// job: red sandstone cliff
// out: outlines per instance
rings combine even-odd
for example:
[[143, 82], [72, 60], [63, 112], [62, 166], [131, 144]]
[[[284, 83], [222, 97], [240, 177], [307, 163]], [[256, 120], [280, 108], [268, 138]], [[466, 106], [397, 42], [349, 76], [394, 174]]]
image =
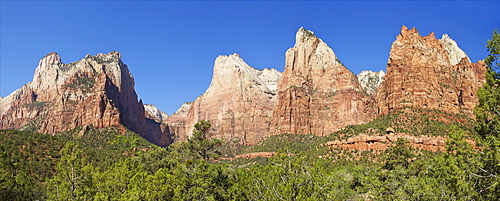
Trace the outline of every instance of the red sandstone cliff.
[[[185, 132], [188, 136], [192, 132], [193, 126], [201, 119], [209, 120], [213, 127], [213, 137], [224, 139], [227, 142], [237, 142], [252, 145], [261, 140], [269, 131], [269, 127], [276, 100], [275, 97], [275, 91], [277, 80], [281, 77], [281, 73], [273, 69], [268, 69], [258, 70], [248, 65], [236, 53], [228, 56], [219, 56], [215, 61], [212, 81], [209, 87], [205, 93], [197, 98], [192, 104], [186, 117], [185, 126]], [[187, 136], [175, 136], [180, 140], [185, 140]]]
[[135, 132], [152, 142], [162, 146], [166, 146], [171, 143], [168, 129], [162, 128], [153, 121], [147, 121], [142, 101], [137, 101], [137, 96], [134, 90], [134, 80], [127, 67], [121, 60], [121, 55], [117, 52], [111, 52], [107, 54], [88, 55], [82, 60], [67, 64], [62, 63], [58, 54], [51, 53], [42, 58], [36, 70], [33, 80], [8, 96], [0, 100], [0, 129], [21, 129], [50, 134], [69, 130], [81, 126], [91, 125], [98, 128], [122, 125]]
[[437, 39], [432, 32], [427, 36], [422, 37], [415, 28], [409, 29], [403, 25], [400, 33], [392, 45], [388, 62], [386, 74], [383, 81], [377, 91], [378, 113], [384, 115], [395, 109], [410, 107], [426, 109], [435, 109], [450, 113], [463, 113], [468, 114], [473, 118], [473, 110], [478, 101], [476, 94], [477, 89], [481, 87], [484, 83], [485, 65], [483, 62], [471, 63], [467, 56], [447, 34], [443, 35], [442, 39]]
[[339, 62], [332, 49], [312, 32], [302, 28], [297, 32], [295, 46], [286, 52], [286, 66], [278, 86], [278, 100], [274, 111], [271, 129], [273, 135], [284, 133], [295, 134], [312, 134], [320, 136], [324, 136], [336, 131], [348, 125], [365, 123], [372, 119], [375, 112], [373, 99], [364, 92], [356, 76]]

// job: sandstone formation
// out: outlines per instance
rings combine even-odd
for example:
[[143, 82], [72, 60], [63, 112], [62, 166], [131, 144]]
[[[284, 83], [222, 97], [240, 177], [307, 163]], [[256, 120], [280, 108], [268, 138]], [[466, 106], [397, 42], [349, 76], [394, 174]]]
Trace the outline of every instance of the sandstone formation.
[[146, 114], [146, 118], [148, 118], [154, 120], [159, 123], [161, 123], [167, 119], [168, 115], [164, 112], [159, 110], [155, 105], [149, 104], [145, 104], [144, 106]]
[[365, 123], [372, 119], [375, 112], [373, 99], [365, 93], [356, 76], [340, 63], [332, 49], [311, 31], [300, 28], [296, 35], [296, 44], [286, 52], [286, 63], [282, 78], [279, 82], [277, 104], [274, 111], [271, 129], [273, 135], [284, 133], [295, 134], [312, 134], [320, 136], [324, 136], [336, 131], [348, 125]]
[[363, 71], [357, 76], [362, 88], [369, 94], [373, 96], [376, 92], [376, 90], [381, 83], [385, 74], [384, 71], [380, 70], [379, 72], [369, 71]]
[[[360, 134], [356, 136], [351, 137], [345, 140], [340, 140], [330, 141], [324, 144], [327, 146], [335, 148], [348, 149], [353, 149], [366, 151], [367, 150], [385, 150], [394, 143], [400, 138], [407, 140], [411, 146], [415, 149], [419, 150], [438, 151], [446, 151], [446, 138], [439, 136], [429, 136], [425, 135], [417, 136], [402, 134], [390, 133], [390, 134], [379, 136], [381, 135], [374, 135]], [[466, 141], [474, 147], [476, 145], [475, 141], [467, 139]]]
[[166, 119], [164, 123], [166, 123], [168, 126], [170, 130], [170, 134], [171, 134], [174, 141], [186, 141], [187, 134], [186, 130], [190, 129], [186, 127], [186, 119], [189, 111], [193, 103], [194, 102], [186, 102], [181, 105], [181, 106], [177, 111]]
[[[213, 127], [213, 136], [219, 138], [223, 139], [227, 142], [233, 142], [252, 145], [261, 140], [269, 131], [269, 127], [274, 107], [276, 103], [276, 94], [275, 90], [277, 81], [281, 77], [281, 73], [275, 70], [265, 69], [260, 71], [250, 66], [243, 61], [238, 54], [233, 54], [228, 56], [219, 56], [215, 61], [212, 81], [206, 92], [195, 100], [190, 109], [186, 119], [185, 128], [188, 135], [192, 132], [193, 126], [201, 119], [209, 120]], [[179, 136], [179, 139], [185, 139], [185, 137]]]
[[378, 113], [383, 115], [387, 114], [393, 110], [408, 107], [439, 110], [444, 112], [456, 114], [463, 113], [473, 117], [473, 110], [478, 101], [476, 94], [477, 89], [483, 86], [484, 81], [485, 67], [484, 62], [471, 63], [467, 56], [447, 34], [443, 35], [441, 39], [436, 39], [433, 33], [423, 37], [418, 32], [415, 28], [409, 29], [403, 25], [400, 33], [392, 45], [387, 66], [387, 72], [381, 85], [378, 89], [376, 97], [378, 104]]
[[137, 100], [137, 96], [134, 89], [134, 80], [127, 67], [121, 60], [121, 55], [117, 52], [111, 52], [107, 54], [88, 55], [82, 60], [67, 64], [62, 63], [58, 54], [50, 53], [40, 60], [32, 81], [0, 100], [0, 129], [19, 129], [51, 134], [69, 130], [78, 127], [91, 125], [97, 128], [116, 126], [123, 126], [139, 134], [150, 141], [162, 146], [166, 146], [171, 142], [168, 129], [163, 128], [163, 132], [159, 124], [147, 120], [142, 102]]
[[414, 136], [402, 134], [389, 134], [381, 136], [362, 134], [358, 135], [344, 140], [329, 141], [325, 145], [330, 147], [346, 149], [369, 150], [385, 150], [394, 143], [400, 138], [408, 140], [408, 141], [413, 148], [420, 150], [439, 151], [437, 150], [443, 151], [445, 150], [446, 140], [444, 137], [434, 136]]

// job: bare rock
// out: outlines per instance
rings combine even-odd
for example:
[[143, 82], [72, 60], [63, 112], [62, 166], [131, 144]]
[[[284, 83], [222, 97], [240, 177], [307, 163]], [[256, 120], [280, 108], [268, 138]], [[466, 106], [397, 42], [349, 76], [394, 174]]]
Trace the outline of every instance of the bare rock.
[[396, 38], [392, 45], [387, 66], [387, 72], [381, 85], [378, 89], [376, 97], [378, 104], [379, 114], [385, 115], [394, 110], [409, 107], [425, 109], [434, 109], [453, 114], [464, 113], [473, 118], [473, 110], [478, 101], [476, 94], [477, 89], [481, 87], [485, 80], [485, 64], [481, 60], [477, 63], [471, 63], [465, 54], [448, 35], [443, 35], [443, 39], [436, 39], [433, 33], [423, 37], [418, 32], [415, 28], [409, 29], [403, 25], [400, 33]]
[[[181, 106], [175, 113], [168, 117], [165, 121], [165, 123], [169, 126], [170, 132], [174, 141], [184, 141], [188, 140], [186, 139], [188, 132], [188, 128], [186, 128], [186, 119], [193, 102], [186, 102], [181, 105]], [[191, 130], [193, 129], [192, 127]]]
[[369, 95], [365, 94], [356, 76], [349, 70], [340, 63], [335, 54], [327, 44], [317, 37], [310, 31], [300, 28], [296, 35], [296, 44], [286, 52], [286, 63], [285, 70], [281, 79], [278, 84], [278, 98], [276, 107], [274, 111], [271, 129], [271, 134], [275, 135], [283, 133], [296, 134], [312, 134], [320, 136], [324, 136], [336, 131], [348, 125], [365, 123], [372, 119], [374, 113], [373, 104], [373, 100]]
[[[273, 88], [281, 75], [278, 71], [266, 69], [260, 71], [250, 66], [243, 61], [238, 54], [234, 54], [227, 56], [219, 56], [215, 61], [212, 81], [209, 87], [205, 93], [197, 98], [192, 105], [187, 116], [185, 125], [186, 131], [189, 137], [194, 125], [201, 119], [209, 120], [214, 128], [213, 136], [231, 142], [237, 142], [251, 145], [256, 143], [262, 139], [268, 132], [273, 110], [276, 103], [276, 93]], [[186, 138], [179, 136], [179, 140]]]
[[373, 95], [375, 94], [378, 87], [381, 83], [385, 74], [384, 71], [380, 70], [379, 72], [369, 71], [363, 71], [357, 76], [360, 84], [361, 84], [361, 86], [368, 94]]
[[169, 132], [161, 132], [159, 126], [155, 129], [147, 128], [153, 125], [146, 121], [144, 108], [142, 102], [137, 100], [137, 95], [134, 89], [134, 80], [127, 67], [121, 60], [121, 55], [117, 52], [111, 52], [107, 54], [88, 55], [82, 60], [67, 64], [62, 63], [58, 53], [50, 53], [40, 60], [32, 81], [12, 93], [0, 101], [1, 129], [15, 129], [28, 130], [50, 134], [69, 130], [81, 126], [91, 125], [97, 128], [116, 126], [124, 126], [156, 144], [166, 147], [170, 142], [165, 139], [169, 138]]
[[168, 117], [168, 115], [164, 112], [159, 110], [155, 105], [149, 104], [145, 104], [144, 106], [146, 114], [146, 118], [149, 118], [155, 120], [156, 122], [163, 123]]

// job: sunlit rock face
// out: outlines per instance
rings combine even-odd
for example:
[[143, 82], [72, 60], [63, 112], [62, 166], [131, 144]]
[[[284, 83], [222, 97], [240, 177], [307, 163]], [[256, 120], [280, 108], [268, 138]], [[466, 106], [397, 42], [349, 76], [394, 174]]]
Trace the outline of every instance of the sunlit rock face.
[[381, 70], [379, 72], [369, 71], [363, 71], [357, 76], [362, 88], [369, 94], [373, 96], [376, 92], [376, 90], [381, 83], [385, 74], [385, 72]]
[[146, 120], [142, 101], [138, 101], [134, 88], [134, 79], [127, 67], [121, 60], [121, 54], [117, 52], [111, 52], [107, 54], [89, 55], [79, 61], [67, 64], [61, 62], [60, 56], [56, 53], [50, 53], [40, 60], [32, 81], [1, 100], [0, 109], [1, 120], [0, 129], [17, 129], [30, 130], [43, 133], [53, 134], [82, 126], [92, 125], [93, 127], [100, 128], [114, 126], [123, 126], [139, 134], [150, 141], [162, 146], [168, 145], [171, 141], [167, 129], [163, 132], [160, 126]]
[[376, 97], [378, 104], [378, 113], [384, 115], [394, 110], [409, 107], [427, 109], [434, 109], [449, 113], [463, 113], [473, 117], [473, 110], [478, 101], [476, 94], [477, 89], [481, 87], [485, 80], [485, 66], [484, 62], [471, 63], [467, 56], [448, 35], [444, 34], [442, 39], [437, 39], [432, 32], [427, 36], [422, 37], [415, 28], [409, 29], [403, 25], [400, 33], [396, 38], [392, 45], [387, 66], [387, 72], [381, 85], [378, 89]]
[[186, 102], [181, 105], [181, 106], [175, 113], [170, 116], [164, 121], [168, 126], [170, 130], [170, 134], [171, 134], [174, 141], [174, 142], [181, 141], [185, 141], [187, 136], [187, 131], [190, 128], [186, 128], [186, 119], [193, 102]]
[[155, 105], [150, 104], [146, 104], [144, 105], [146, 117], [160, 123], [165, 122], [168, 117], [168, 115], [164, 112], [158, 109]]
[[[268, 69], [258, 70], [246, 64], [238, 54], [234, 54], [227, 56], [219, 56], [215, 61], [212, 81], [209, 87], [204, 94], [198, 97], [191, 106], [186, 118], [185, 127], [187, 136], [191, 134], [194, 124], [201, 119], [209, 120], [213, 126], [213, 137], [221, 138], [229, 142], [253, 145], [262, 139], [269, 131], [269, 127], [274, 107], [276, 103], [276, 86], [278, 81], [281, 76], [280, 72], [273, 69]], [[186, 136], [177, 136], [181, 140], [185, 140]]]
[[372, 119], [375, 112], [373, 98], [365, 93], [356, 76], [348, 69], [341, 64], [331, 48], [311, 31], [300, 28], [297, 33], [295, 46], [286, 52], [286, 60], [285, 69], [282, 77], [278, 84], [278, 92], [277, 105], [274, 111], [271, 128], [271, 135], [284, 133], [295, 134], [312, 134], [320, 136], [324, 136], [336, 131], [348, 125], [365, 123]]

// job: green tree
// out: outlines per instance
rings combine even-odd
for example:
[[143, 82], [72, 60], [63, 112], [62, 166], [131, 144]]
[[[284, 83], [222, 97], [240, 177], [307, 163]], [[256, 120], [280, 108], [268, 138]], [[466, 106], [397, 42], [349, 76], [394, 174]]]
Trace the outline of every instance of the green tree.
[[475, 109], [476, 119], [476, 124], [475, 128], [481, 138], [481, 143], [483, 147], [484, 156], [480, 157], [483, 158], [484, 168], [481, 168], [477, 176], [483, 179], [478, 190], [485, 199], [489, 199], [497, 197], [500, 193], [500, 75], [498, 72], [500, 69], [500, 35], [496, 29], [493, 33], [492, 39], [488, 40], [486, 46], [489, 54], [485, 61], [487, 65], [486, 81], [482, 88], [479, 89], [477, 93], [479, 102]]
[[108, 200], [113, 198], [116, 199], [121, 198], [123, 193], [124, 193], [132, 186], [129, 186], [130, 180], [137, 174], [145, 172], [143, 166], [143, 165], [137, 157], [130, 157], [114, 164], [112, 168], [110, 168], [106, 171], [101, 173], [96, 173], [93, 178], [94, 188], [99, 189], [95, 196], [95, 200]]
[[220, 156], [220, 152], [214, 149], [222, 144], [222, 140], [216, 138], [210, 139], [210, 130], [212, 126], [210, 122], [206, 120], [201, 120], [194, 125], [193, 133], [191, 137], [185, 143], [181, 145], [182, 148], [187, 150], [194, 158], [199, 159], [204, 159], [206, 160], [212, 158], [216, 158]]
[[88, 162], [83, 149], [80, 145], [72, 141], [69, 141], [60, 152], [61, 157], [56, 166], [56, 174], [53, 178], [49, 180], [48, 194], [49, 200], [88, 200], [93, 197], [92, 174], [94, 171], [94, 167]]
[[393, 170], [399, 167], [403, 168], [408, 169], [410, 161], [415, 155], [413, 152], [408, 140], [402, 138], [398, 138], [398, 139], [395, 144], [396, 145], [391, 146], [385, 151], [386, 155], [385, 158], [386, 162], [384, 168], [388, 169], [389, 170]]

